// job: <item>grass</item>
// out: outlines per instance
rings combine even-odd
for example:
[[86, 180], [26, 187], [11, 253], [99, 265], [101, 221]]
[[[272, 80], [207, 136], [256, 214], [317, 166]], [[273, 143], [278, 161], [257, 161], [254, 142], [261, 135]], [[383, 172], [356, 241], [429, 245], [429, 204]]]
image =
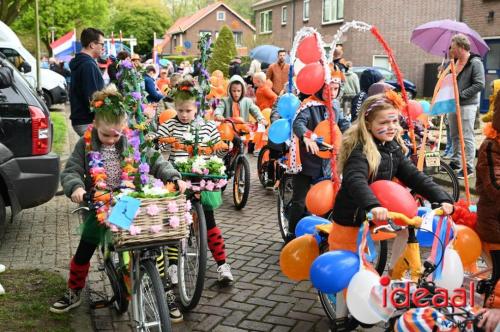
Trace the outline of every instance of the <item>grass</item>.
[[66, 332], [72, 331], [70, 327], [70, 322], [72, 318], [71, 314], [64, 314], [60, 315], [49, 312], [49, 306], [63, 294], [66, 289], [66, 283], [62, 277], [53, 273], [37, 270], [8, 270], [0, 275], [0, 281], [7, 292], [0, 296], [0, 329], [3, 331], [43, 331]]
[[54, 126], [54, 132], [53, 151], [61, 156], [64, 151], [67, 137], [67, 127], [66, 120], [64, 116], [61, 112], [51, 112], [51, 119]]

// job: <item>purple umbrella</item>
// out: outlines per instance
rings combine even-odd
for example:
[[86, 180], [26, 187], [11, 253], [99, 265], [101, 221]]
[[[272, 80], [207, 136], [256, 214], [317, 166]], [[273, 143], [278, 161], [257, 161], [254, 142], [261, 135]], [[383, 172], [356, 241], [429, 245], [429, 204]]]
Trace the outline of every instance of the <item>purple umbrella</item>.
[[471, 52], [484, 56], [489, 50], [488, 46], [477, 32], [464, 23], [446, 19], [444, 20], [432, 21], [419, 26], [413, 30], [410, 42], [420, 47], [427, 52], [439, 56], [446, 56], [451, 43], [451, 39], [455, 34], [462, 33], [468, 37], [471, 45]]

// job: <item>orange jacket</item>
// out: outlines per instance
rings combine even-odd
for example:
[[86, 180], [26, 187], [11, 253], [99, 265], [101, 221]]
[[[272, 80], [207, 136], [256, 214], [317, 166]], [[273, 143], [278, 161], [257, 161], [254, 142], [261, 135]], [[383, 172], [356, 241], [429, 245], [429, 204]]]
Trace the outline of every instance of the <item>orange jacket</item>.
[[288, 76], [290, 67], [290, 65], [285, 63], [281, 66], [277, 63], [272, 63], [268, 68], [266, 74], [267, 78], [271, 80], [273, 84], [273, 91], [278, 95], [279, 95], [285, 84], [288, 80]]
[[268, 108], [272, 108], [272, 107], [275, 102], [277, 98], [277, 94], [268, 86], [264, 85], [258, 88], [257, 88], [255, 93], [256, 99], [256, 104], [260, 109], [261, 110]]

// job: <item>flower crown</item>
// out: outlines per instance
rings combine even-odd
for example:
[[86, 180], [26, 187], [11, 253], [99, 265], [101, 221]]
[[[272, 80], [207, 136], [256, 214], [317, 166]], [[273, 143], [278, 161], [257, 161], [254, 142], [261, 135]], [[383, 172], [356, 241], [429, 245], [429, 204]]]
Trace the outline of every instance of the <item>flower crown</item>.
[[188, 80], [184, 80], [180, 82], [174, 87], [169, 91], [169, 95], [173, 100], [180, 93], [187, 92], [190, 96], [195, 97], [199, 96], [200, 94], [200, 89], [199, 87], [194, 80], [195, 79], [190, 79]]
[[371, 105], [368, 108], [365, 112], [365, 116], [369, 116], [367, 115], [375, 108], [382, 105], [382, 104], [387, 103], [392, 104], [397, 110], [402, 111], [406, 105], [404, 101], [400, 95], [392, 90], [389, 90], [382, 94], [382, 97], [377, 100]]
[[124, 101], [124, 99], [120, 96], [115, 95], [111, 95], [106, 97], [102, 100], [101, 99], [95, 100], [91, 102], [90, 107], [91, 111], [95, 113], [104, 113], [113, 114], [117, 116], [120, 116], [128, 113], [128, 108]]

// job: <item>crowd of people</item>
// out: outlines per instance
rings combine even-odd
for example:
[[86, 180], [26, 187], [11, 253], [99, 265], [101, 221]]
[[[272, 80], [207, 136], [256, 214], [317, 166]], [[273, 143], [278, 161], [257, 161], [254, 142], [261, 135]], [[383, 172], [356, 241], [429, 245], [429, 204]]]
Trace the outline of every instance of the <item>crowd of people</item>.
[[[453, 214], [453, 199], [428, 176], [417, 169], [407, 156], [407, 147], [401, 136], [403, 132], [400, 124], [404, 102], [377, 70], [371, 68], [364, 71], [359, 78], [351, 70], [352, 64], [343, 58], [342, 48], [335, 49], [330, 78], [315, 95], [298, 94], [301, 104], [293, 121], [293, 137], [289, 145], [269, 143], [272, 158], [277, 160], [290, 146], [290, 158], [294, 169], [292, 202], [288, 240], [293, 240], [295, 227], [306, 212], [305, 200], [308, 188], [319, 180], [333, 177], [331, 160], [317, 157], [320, 147], [315, 139], [314, 130], [320, 122], [333, 117], [343, 135], [336, 171], [342, 178], [332, 214], [335, 229], [358, 229], [370, 211], [375, 221], [388, 219], [388, 210], [378, 201], [368, 185], [377, 180], [391, 180], [395, 177], [434, 204], [441, 207], [445, 214]], [[91, 125], [92, 145], [102, 152], [109, 188], [119, 188], [121, 150], [126, 144], [122, 134], [126, 115], [121, 109], [111, 115], [91, 111], [91, 103], [120, 95], [111, 85], [106, 87], [102, 73], [95, 60], [102, 54], [104, 34], [96, 29], [88, 28], [83, 31], [81, 38], [83, 49], [71, 62], [71, 119], [74, 131], [82, 137]], [[286, 50], [279, 50], [276, 61], [265, 70], [257, 60], [253, 60], [247, 73], [242, 74], [241, 59], [236, 58], [230, 63], [225, 92], [207, 104], [212, 107], [206, 113], [208, 120], [222, 121], [226, 118], [239, 118], [266, 126], [280, 118], [277, 105], [281, 96], [286, 92], [297, 93], [295, 86], [289, 80], [290, 65], [286, 63]], [[139, 56], [121, 52], [107, 68], [110, 83], [116, 83], [121, 61], [130, 60], [143, 75], [147, 101], [151, 103], [165, 103], [167, 108], [174, 108], [177, 115], [160, 126], [156, 136], [172, 136], [180, 138], [188, 131], [197, 113], [195, 76], [200, 73], [198, 66], [183, 62], [177, 67], [171, 63], [164, 66], [142, 61]], [[500, 150], [500, 95], [494, 102], [492, 122], [487, 138], [480, 149], [477, 170], [479, 200], [478, 207], [478, 233], [483, 240], [498, 246], [500, 242], [500, 210], [496, 202], [499, 198]], [[458, 64], [458, 83], [466, 149], [467, 170], [470, 175], [475, 170], [474, 121], [478, 106], [478, 93], [484, 86], [484, 71], [479, 57], [471, 53], [467, 38], [458, 34], [451, 42], [450, 55]], [[65, 312], [81, 304], [80, 295], [96, 245], [82, 234], [81, 242], [71, 262], [67, 294], [52, 306], [52, 312]], [[85, 140], [82, 138], [77, 144], [61, 178], [66, 195], [77, 204], [82, 202], [84, 193], [91, 190], [85, 152]], [[213, 210], [205, 209], [208, 233], [208, 245], [217, 264], [220, 281], [233, 281], [230, 267], [226, 260], [223, 232], [216, 224]], [[152, 166], [162, 180], [176, 182], [181, 192], [187, 187], [172, 164], [177, 157], [186, 157], [186, 151], [170, 151], [169, 161], [160, 159]], [[451, 166], [462, 174], [456, 118], [449, 115], [450, 144], [453, 148]], [[492, 332], [499, 322], [499, 309], [485, 309], [481, 324]], [[401, 232], [393, 243], [390, 270], [406, 244], [407, 234]], [[201, 130], [207, 141], [217, 142], [221, 140], [214, 121], [206, 121]], [[494, 265], [493, 274], [497, 281], [500, 274], [500, 250], [490, 250]], [[175, 305], [175, 298], [169, 303], [171, 318], [175, 321], [182, 321], [182, 314]], [[345, 243], [333, 240], [337, 245], [336, 249], [356, 250], [356, 237]], [[273, 170], [269, 169], [268, 189], [275, 186]], [[264, 109], [271, 109], [269, 119], [263, 115]], [[331, 232], [333, 239], [338, 232]]]

